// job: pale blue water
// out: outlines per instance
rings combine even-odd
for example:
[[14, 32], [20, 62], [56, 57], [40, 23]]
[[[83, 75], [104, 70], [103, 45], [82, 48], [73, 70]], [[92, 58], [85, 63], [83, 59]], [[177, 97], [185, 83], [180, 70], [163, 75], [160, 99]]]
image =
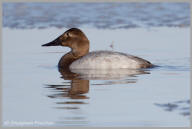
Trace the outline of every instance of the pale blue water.
[[[3, 43], [3, 68], [3, 126], [77, 126], [106, 127], [130, 127], [134, 126], [139, 127], [186, 127], [190, 126], [190, 51], [189, 4], [185, 3], [153, 3], [149, 4], [145, 3], [111, 3], [89, 4], [83, 3], [79, 4], [65, 3], [54, 4], [44, 3], [3, 3], [3, 33], [2, 37]], [[99, 50], [112, 50], [132, 54], [148, 60], [159, 67], [148, 69], [138, 70], [84, 71], [73, 71], [80, 74], [80, 79], [68, 78], [68, 73], [57, 68], [58, 60], [71, 49], [63, 47], [48, 47], [44, 48], [40, 45], [51, 41], [72, 26], [81, 28], [85, 33], [90, 41], [90, 51]], [[81, 8], [83, 11], [74, 11]], [[112, 43], [114, 48], [109, 47]], [[52, 11], [49, 11], [51, 6]]]

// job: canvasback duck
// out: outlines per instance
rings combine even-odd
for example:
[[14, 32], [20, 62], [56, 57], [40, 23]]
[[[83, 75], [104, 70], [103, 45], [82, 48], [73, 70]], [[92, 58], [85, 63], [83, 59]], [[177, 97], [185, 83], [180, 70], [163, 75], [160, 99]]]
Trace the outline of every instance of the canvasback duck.
[[117, 69], [124, 68], [133, 69], [148, 68], [153, 67], [153, 63], [152, 65], [149, 61], [143, 59], [136, 56], [130, 55], [124, 53], [109, 51], [97, 51], [89, 52], [89, 41], [85, 34], [79, 29], [77, 28], [71, 28], [65, 32], [60, 36], [51, 42], [43, 45], [41, 46], [63, 46], [70, 47], [71, 51], [66, 54], [61, 58], [59, 62], [58, 67], [62, 68], [75, 69]]

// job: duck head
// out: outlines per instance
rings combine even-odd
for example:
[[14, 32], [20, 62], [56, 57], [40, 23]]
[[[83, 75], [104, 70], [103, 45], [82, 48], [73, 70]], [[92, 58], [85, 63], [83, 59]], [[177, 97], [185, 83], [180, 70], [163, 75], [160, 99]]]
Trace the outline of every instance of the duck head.
[[71, 51], [74, 56], [77, 57], [83, 56], [89, 52], [89, 41], [85, 34], [79, 29], [77, 28], [72, 28], [68, 30], [61, 35], [57, 38], [51, 42], [41, 45], [44, 46], [65, 46], [71, 48]]

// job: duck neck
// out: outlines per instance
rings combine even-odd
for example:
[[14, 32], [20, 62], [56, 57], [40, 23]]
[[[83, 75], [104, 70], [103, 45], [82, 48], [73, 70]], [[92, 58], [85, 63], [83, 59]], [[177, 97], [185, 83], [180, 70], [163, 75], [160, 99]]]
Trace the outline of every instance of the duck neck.
[[86, 52], [82, 53], [81, 54], [76, 51], [72, 50], [63, 56], [61, 58], [58, 64], [59, 67], [62, 68], [69, 69], [69, 66], [76, 60], [87, 54], [89, 52], [89, 48]]

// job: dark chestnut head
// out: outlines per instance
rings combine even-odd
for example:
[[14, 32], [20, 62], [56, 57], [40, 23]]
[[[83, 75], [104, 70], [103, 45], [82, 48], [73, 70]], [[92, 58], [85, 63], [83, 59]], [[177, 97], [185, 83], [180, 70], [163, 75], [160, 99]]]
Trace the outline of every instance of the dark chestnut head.
[[77, 28], [72, 28], [70, 29], [65, 32], [60, 36], [51, 42], [47, 43], [41, 46], [63, 46], [70, 47], [72, 50], [72, 54], [73, 52], [74, 56], [82, 56], [86, 54], [87, 52], [88, 54], [89, 48], [89, 41], [85, 34], [79, 29]]

